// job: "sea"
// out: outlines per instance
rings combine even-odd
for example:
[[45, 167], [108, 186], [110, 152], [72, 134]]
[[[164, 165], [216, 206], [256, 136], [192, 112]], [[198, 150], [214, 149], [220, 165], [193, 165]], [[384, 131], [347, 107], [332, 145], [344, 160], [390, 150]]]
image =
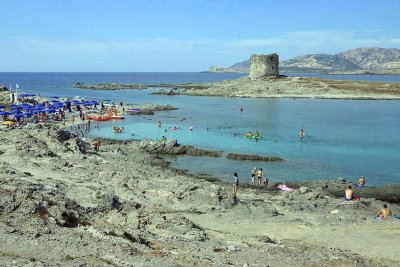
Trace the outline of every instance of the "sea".
[[[119, 103], [135, 106], [154, 103], [173, 105], [177, 110], [157, 112], [153, 115], [126, 115], [125, 120], [104, 122], [100, 124], [100, 129], [92, 129], [89, 137], [100, 137], [124, 140], [160, 139], [163, 135], [170, 139], [176, 139], [181, 145], [192, 145], [199, 148], [220, 151], [223, 156], [218, 158], [185, 156], [168, 157], [172, 167], [186, 170], [195, 174], [207, 174], [229, 182], [234, 172], [238, 172], [241, 182], [250, 182], [250, 171], [255, 167], [261, 168], [272, 182], [293, 182], [343, 178], [356, 182], [360, 176], [365, 176], [368, 185], [373, 186], [384, 184], [400, 184], [400, 102], [393, 100], [337, 100], [280, 98], [276, 99], [208, 97], [178, 95], [174, 96], [150, 94], [157, 89], [100, 91], [79, 89], [72, 87], [76, 82], [91, 83], [167, 83], [212, 82], [242, 77], [247, 74], [228, 73], [26, 73], [0, 73], [0, 83], [15, 88], [15, 84], [19, 85], [19, 92], [32, 93], [42, 96], [77, 97]], [[314, 77], [341, 80], [362, 80], [392, 83], [400, 83], [400, 75], [332, 75], [310, 74], [287, 74], [291, 76]], [[229, 153], [252, 154], [266, 156], [275, 156], [283, 158], [283, 162], [264, 162], [229, 160], [224, 157]], [[258, 140], [244, 138], [243, 133], [260, 131], [262, 138]], [[124, 127], [124, 132], [119, 134], [112, 132], [114, 126]], [[301, 140], [298, 135], [300, 129], [304, 129], [305, 137]], [[162, 127], [157, 127], [157, 121], [161, 121]], [[181, 129], [170, 130], [176, 127]]]

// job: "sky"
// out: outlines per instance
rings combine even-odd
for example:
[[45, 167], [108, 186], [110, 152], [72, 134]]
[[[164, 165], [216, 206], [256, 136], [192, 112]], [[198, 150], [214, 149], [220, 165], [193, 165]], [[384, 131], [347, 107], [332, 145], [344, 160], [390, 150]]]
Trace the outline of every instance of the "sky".
[[400, 48], [400, 1], [394, 0], [314, 0], [282, 0], [278, 1], [244, 0], [142, 0], [0, 0], [0, 72], [149, 72], [204, 71], [211, 65], [220, 66], [229, 66], [237, 62], [248, 59], [252, 53], [278, 53], [282, 60], [305, 54], [324, 53], [334, 54], [359, 47], [371, 47]]

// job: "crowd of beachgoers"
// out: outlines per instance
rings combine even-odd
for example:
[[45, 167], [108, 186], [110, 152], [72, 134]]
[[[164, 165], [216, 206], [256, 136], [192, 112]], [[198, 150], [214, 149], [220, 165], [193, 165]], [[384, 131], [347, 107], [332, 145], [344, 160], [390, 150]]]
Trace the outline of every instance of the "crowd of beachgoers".
[[15, 103], [11, 103], [7, 105], [0, 105], [0, 114], [4, 124], [8, 127], [17, 127], [29, 123], [36, 123], [59, 122], [66, 126], [67, 114], [70, 114], [73, 123], [75, 113], [79, 113], [79, 117], [83, 120], [85, 119], [85, 112], [96, 109], [99, 104], [96, 100], [81, 100], [70, 98], [65, 98], [61, 99], [57, 96], [52, 96], [50, 100], [44, 99], [32, 94], [20, 94], [16, 99]]

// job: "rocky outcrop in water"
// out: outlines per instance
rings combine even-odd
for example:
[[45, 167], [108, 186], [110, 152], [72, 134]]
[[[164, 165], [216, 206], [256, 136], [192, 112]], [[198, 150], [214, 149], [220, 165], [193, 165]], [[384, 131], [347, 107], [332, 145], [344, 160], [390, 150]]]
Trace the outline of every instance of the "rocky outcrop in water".
[[179, 109], [175, 107], [168, 104], [163, 105], [161, 104], [150, 104], [136, 109], [135, 112], [129, 112], [128, 110], [127, 114], [132, 115], [155, 115], [153, 114], [157, 111], [166, 111], [175, 110]]
[[172, 88], [174, 89], [166, 90], [162, 89], [152, 93], [152, 94], [157, 95], [180, 95], [180, 93], [178, 89], [176, 88]]
[[276, 162], [280, 162], [285, 160], [283, 159], [278, 157], [270, 156], [249, 155], [243, 154], [229, 153], [226, 157], [227, 159], [236, 160], [244, 160], [257, 161]]
[[200, 156], [218, 157], [222, 154], [219, 152], [207, 150], [199, 149], [192, 146], [182, 146], [176, 143], [172, 140], [164, 142], [162, 141], [142, 140], [139, 145], [139, 148], [149, 153], [156, 154], [184, 155], [183, 154], [195, 156]]

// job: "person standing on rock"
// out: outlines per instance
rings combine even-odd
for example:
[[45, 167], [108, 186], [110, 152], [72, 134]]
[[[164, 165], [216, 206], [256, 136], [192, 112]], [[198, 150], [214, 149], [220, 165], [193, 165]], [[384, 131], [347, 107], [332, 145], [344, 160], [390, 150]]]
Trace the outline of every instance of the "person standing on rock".
[[238, 174], [235, 171], [233, 178], [233, 196], [235, 199], [238, 190], [239, 182]]
[[258, 181], [258, 186], [261, 186], [262, 182], [262, 178], [263, 174], [262, 168], [260, 168], [257, 173]]
[[257, 173], [257, 169], [255, 166], [254, 168], [251, 172], [251, 182], [252, 186], [255, 186], [255, 177]]

